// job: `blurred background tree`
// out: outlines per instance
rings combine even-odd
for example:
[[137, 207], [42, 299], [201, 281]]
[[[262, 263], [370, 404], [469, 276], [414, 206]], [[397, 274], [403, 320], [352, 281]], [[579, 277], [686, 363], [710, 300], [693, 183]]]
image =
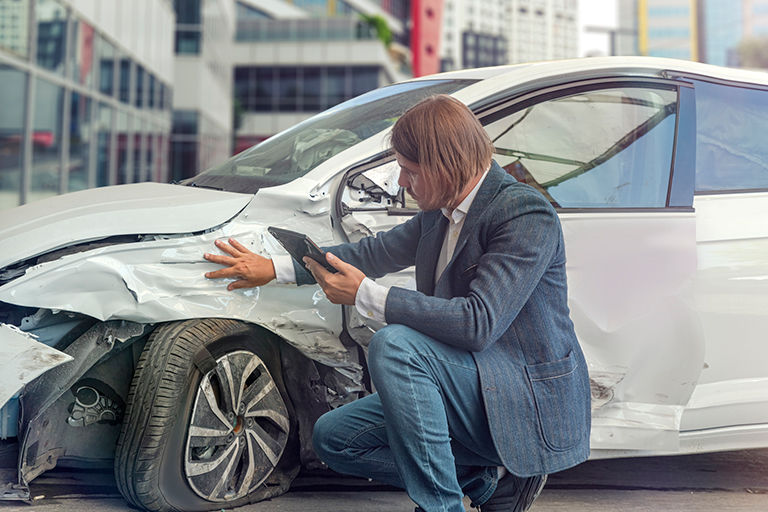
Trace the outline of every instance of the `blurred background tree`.
[[768, 37], [750, 37], [742, 40], [737, 49], [739, 63], [742, 67], [768, 69]]

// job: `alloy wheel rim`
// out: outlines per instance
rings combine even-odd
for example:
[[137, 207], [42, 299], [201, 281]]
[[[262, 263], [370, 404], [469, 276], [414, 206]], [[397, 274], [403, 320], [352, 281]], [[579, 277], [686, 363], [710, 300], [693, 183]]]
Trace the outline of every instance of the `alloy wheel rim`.
[[184, 462], [184, 470], [187, 481], [196, 494], [205, 500], [217, 502], [232, 501], [247, 495], [258, 487], [272, 472], [280, 459], [288, 439], [289, 425], [287, 408], [274, 381], [262, 360], [252, 352], [240, 350], [229, 353], [216, 360], [216, 367], [204, 375], [198, 387], [187, 435]]

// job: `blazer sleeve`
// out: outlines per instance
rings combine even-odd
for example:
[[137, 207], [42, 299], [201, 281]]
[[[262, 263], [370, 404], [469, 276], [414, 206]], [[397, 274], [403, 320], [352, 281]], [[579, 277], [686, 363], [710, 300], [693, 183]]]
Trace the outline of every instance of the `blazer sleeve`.
[[[376, 278], [407, 268], [415, 264], [415, 258], [421, 231], [423, 213], [419, 213], [407, 221], [385, 232], [381, 232], [374, 236], [366, 237], [355, 243], [350, 243], [322, 248], [326, 251], [332, 253], [344, 261], [360, 269], [367, 277]], [[302, 265], [294, 261], [294, 266], [297, 284], [312, 284], [316, 282], [310, 272]]]
[[506, 200], [490, 217], [485, 230], [485, 246], [467, 295], [448, 299], [426, 295], [420, 292], [399, 287], [391, 287], [386, 301], [385, 316], [388, 324], [404, 324], [449, 345], [471, 351], [482, 351], [506, 332], [530, 297], [557, 254], [561, 238], [561, 229], [556, 213], [545, 199], [535, 192], [524, 192]]

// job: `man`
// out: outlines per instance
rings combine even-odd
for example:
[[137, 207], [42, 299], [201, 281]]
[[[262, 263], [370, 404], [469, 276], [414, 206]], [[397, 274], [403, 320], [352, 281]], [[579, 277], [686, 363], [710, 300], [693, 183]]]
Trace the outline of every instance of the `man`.
[[[389, 231], [354, 243], [328, 248], [328, 262], [339, 271], [332, 274], [310, 259], [304, 262], [311, 273], [255, 255], [233, 240], [216, 244], [231, 256], [205, 255], [208, 260], [229, 266], [206, 275], [211, 278], [236, 277], [229, 289], [266, 284], [277, 276], [280, 281], [317, 282], [332, 303], [354, 305], [362, 314], [388, 323], [371, 340], [368, 364], [376, 393], [324, 414], [314, 427], [314, 446], [321, 459], [338, 472], [371, 478], [404, 488], [422, 511], [463, 512], [462, 496], [466, 495], [484, 512], [527, 510], [543, 486], [547, 475], [585, 461], [589, 452], [590, 407], [587, 368], [568, 313], [563, 237], [556, 213], [541, 193], [516, 181], [491, 160], [493, 147], [482, 126], [467, 107], [449, 96], [432, 96], [408, 110], [393, 127], [391, 142], [401, 171], [399, 182], [416, 200], [423, 212]], [[415, 265], [417, 290], [380, 286], [370, 279]]]

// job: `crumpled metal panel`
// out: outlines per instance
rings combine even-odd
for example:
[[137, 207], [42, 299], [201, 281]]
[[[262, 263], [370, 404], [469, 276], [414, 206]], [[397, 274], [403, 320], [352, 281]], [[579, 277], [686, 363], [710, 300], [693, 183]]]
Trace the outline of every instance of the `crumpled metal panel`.
[[700, 319], [694, 307], [693, 286], [696, 270], [696, 219], [692, 213], [606, 213], [560, 214], [566, 246], [570, 309], [577, 335], [589, 365], [592, 393], [592, 425], [591, 446], [593, 450], [647, 450], [673, 452], [678, 450], [681, 418], [704, 365], [704, 339]]
[[[203, 273], [222, 267], [203, 260], [204, 252], [216, 252], [215, 239], [235, 238], [255, 252], [265, 255], [284, 254], [284, 250], [265, 230], [271, 225], [308, 233], [319, 244], [335, 244], [329, 218], [329, 195], [321, 192], [311, 197], [296, 191], [302, 187], [281, 187], [259, 192], [249, 206], [232, 221], [215, 230], [197, 236], [177, 237], [157, 236], [142, 242], [105, 247], [71, 255], [29, 268], [24, 275], [0, 288], [0, 301], [21, 305], [82, 313], [104, 321], [118, 319], [141, 323], [153, 323], [204, 317], [231, 318], [259, 324], [276, 333], [307, 356], [326, 365], [343, 368], [360, 379], [363, 373], [359, 365], [350, 359], [348, 352], [338, 338], [342, 328], [340, 307], [329, 303], [318, 286], [313, 290], [291, 284], [274, 284], [246, 290], [227, 291], [228, 280], [208, 280]], [[287, 209], [285, 205], [294, 205], [294, 210]]]
[[39, 342], [31, 335], [22, 331], [14, 326], [0, 323], [0, 408], [28, 383], [46, 371], [68, 361], [72, 360], [72, 357], [66, 354]]

